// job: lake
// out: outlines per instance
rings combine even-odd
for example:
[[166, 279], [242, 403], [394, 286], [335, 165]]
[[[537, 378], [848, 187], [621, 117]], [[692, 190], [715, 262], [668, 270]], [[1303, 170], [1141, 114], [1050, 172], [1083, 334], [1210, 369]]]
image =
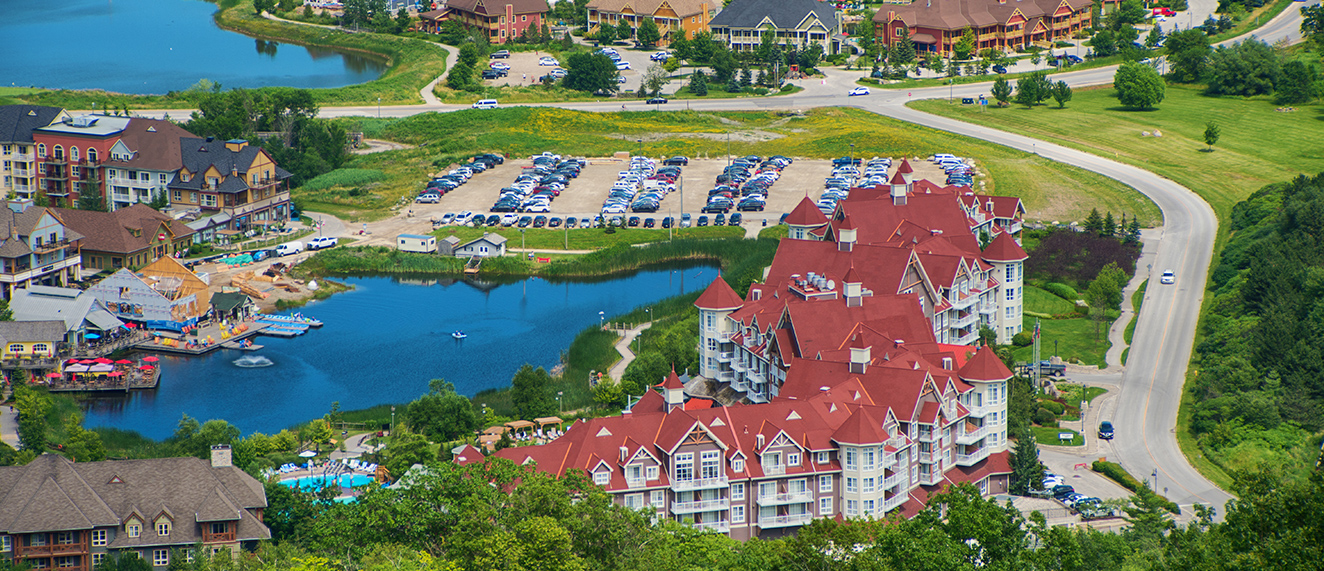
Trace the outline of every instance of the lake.
[[200, 0], [66, 0], [48, 3], [13, 0], [0, 0], [0, 38], [5, 38], [6, 52], [0, 59], [0, 80], [13, 86], [79, 89], [96, 89], [135, 94], [157, 94], [188, 89], [203, 78], [220, 83], [223, 88], [279, 86], [306, 88], [338, 87], [374, 80], [387, 68], [383, 58], [261, 40], [218, 28], [211, 18], [217, 6]]
[[[203, 357], [161, 356], [162, 380], [159, 388], [116, 397], [99, 397], [86, 401], [86, 427], [107, 426], [136, 431], [158, 440], [172, 435], [183, 413], [199, 420], [226, 419], [247, 434], [257, 431], [270, 433], [325, 414], [336, 400], [345, 411], [387, 403], [406, 403], [427, 392], [429, 379], [444, 378], [468, 397], [487, 388], [508, 386], [515, 371], [526, 362], [551, 369], [579, 331], [598, 323], [600, 310], [608, 317], [669, 297], [703, 288], [717, 275], [714, 268], [692, 267], [685, 269], [655, 270], [604, 281], [555, 283], [536, 278], [501, 284], [448, 280], [430, 281], [373, 277], [344, 279], [356, 288], [300, 309], [326, 324], [297, 338], [257, 337], [255, 342], [266, 347], [251, 354], [223, 349]], [[272, 365], [247, 369], [234, 363], [244, 356], [265, 357]], [[462, 329], [469, 338], [455, 341], [450, 333]]]

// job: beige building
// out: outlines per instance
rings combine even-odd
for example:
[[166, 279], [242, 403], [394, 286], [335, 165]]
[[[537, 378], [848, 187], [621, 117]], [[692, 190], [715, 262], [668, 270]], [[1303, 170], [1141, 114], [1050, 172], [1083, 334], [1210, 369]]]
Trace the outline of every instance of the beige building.
[[56, 107], [25, 105], [0, 106], [0, 186], [5, 198], [32, 199], [39, 188], [36, 147], [33, 137], [33, 130], [51, 125], [72, 118], [64, 109]]

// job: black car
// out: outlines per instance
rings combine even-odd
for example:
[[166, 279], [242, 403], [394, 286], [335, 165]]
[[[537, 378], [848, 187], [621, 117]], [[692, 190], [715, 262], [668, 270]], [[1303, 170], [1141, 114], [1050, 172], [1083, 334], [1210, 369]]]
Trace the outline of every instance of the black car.
[[670, 216], [663, 218], [661, 224], [661, 228], [671, 228], [674, 222], [674, 218]]
[[857, 157], [841, 157], [832, 159], [832, 167], [851, 166], [857, 166], [861, 164], [861, 159]]
[[548, 218], [542, 215], [538, 215], [540, 216], [535, 217], [532, 224], [534, 228], [539, 228], [543, 227], [547, 224]]
[[669, 101], [665, 98], [661, 97], [654, 97], [646, 101], [646, 104], [655, 105], [665, 104]]
[[700, 227], [708, 226], [709, 220], [706, 215], [700, 215], [697, 220], [697, 226]]
[[636, 216], [633, 216], [628, 218], [627, 225], [629, 227], [637, 227], [640, 225], [641, 221], [640, 217]]
[[474, 216], [471, 221], [470, 224], [475, 227], [480, 227], [485, 225], [485, 218], [482, 216]]
[[726, 223], [726, 218], [724, 213], [718, 213], [715, 217], [713, 222], [715, 226], [724, 226]]
[[522, 216], [518, 221], [518, 227], [522, 228], [526, 228], [532, 224], [533, 218], [532, 216]]
[[731, 214], [731, 215], [727, 223], [731, 226], [738, 226], [741, 224], [743, 216], [738, 212]]
[[1052, 58], [1054, 59], [1049, 59], [1047, 62], [1048, 65], [1054, 67], [1058, 67], [1061, 63], [1060, 59], [1056, 58]]
[[1067, 485], [1059, 485], [1053, 487], [1050, 491], [1054, 497], [1059, 499], [1067, 497], [1075, 493], [1074, 487]]
[[652, 218], [646, 218], [643, 223], [643, 228], [655, 228], [655, 220]]
[[500, 224], [501, 217], [495, 215], [490, 215], [486, 221], [486, 226], [496, 226]]
[[494, 80], [503, 77], [503, 74], [498, 71], [493, 69], [482, 71], [481, 78], [485, 80]]
[[688, 158], [683, 156], [674, 156], [664, 160], [663, 163], [664, 166], [688, 166]]
[[500, 155], [492, 153], [484, 153], [474, 157], [473, 161], [480, 161], [498, 164], [504, 164], [504, 157]]
[[579, 220], [575, 217], [568, 217], [565, 223], [567, 228], [571, 228], [576, 227]]
[[1112, 423], [1109, 421], [1102, 421], [1098, 431], [1098, 438], [1106, 440], [1112, 440], [1114, 436], [1114, 429]]
[[558, 217], [553, 217], [548, 220], [547, 227], [550, 228], [555, 228], [560, 227], [562, 223], [562, 219]]
[[1003, 74], [1007, 73], [1007, 69], [1001, 65], [993, 65], [991, 69], [996, 73]]
[[505, 59], [510, 57], [510, 52], [507, 50], [499, 50], [489, 55], [490, 59]]

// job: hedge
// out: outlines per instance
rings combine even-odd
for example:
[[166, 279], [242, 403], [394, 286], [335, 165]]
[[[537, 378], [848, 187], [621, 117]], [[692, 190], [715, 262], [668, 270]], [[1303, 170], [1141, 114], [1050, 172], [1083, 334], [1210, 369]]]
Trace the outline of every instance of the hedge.
[[1055, 282], [1045, 284], [1043, 288], [1051, 293], [1074, 303], [1079, 297], [1076, 291], [1071, 286], [1060, 283]]
[[1175, 515], [1180, 515], [1180, 509], [1178, 505], [1164, 497], [1157, 494], [1146, 485], [1138, 481], [1118, 464], [1101, 460], [1092, 463], [1092, 470], [1108, 477], [1139, 496], [1152, 496], [1171, 513]]
[[1040, 400], [1038, 405], [1052, 412], [1056, 415], [1061, 415], [1065, 413], [1066, 407], [1061, 403], [1050, 400]]

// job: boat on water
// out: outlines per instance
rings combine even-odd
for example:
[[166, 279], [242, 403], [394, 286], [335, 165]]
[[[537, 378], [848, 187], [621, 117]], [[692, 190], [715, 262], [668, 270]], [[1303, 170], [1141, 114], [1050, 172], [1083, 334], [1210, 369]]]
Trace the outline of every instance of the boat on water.
[[454, 339], [462, 339], [467, 338], [467, 334], [461, 331], [457, 330], [451, 334]]
[[275, 326], [262, 329], [260, 333], [263, 335], [281, 337], [294, 337], [302, 334], [306, 332], [306, 329], [299, 330], [297, 329], [289, 329]]
[[308, 327], [320, 327], [324, 324], [320, 320], [305, 316], [299, 312], [292, 315], [272, 315], [266, 314], [260, 315], [255, 319], [260, 322], [273, 323], [285, 325], [302, 325]]

